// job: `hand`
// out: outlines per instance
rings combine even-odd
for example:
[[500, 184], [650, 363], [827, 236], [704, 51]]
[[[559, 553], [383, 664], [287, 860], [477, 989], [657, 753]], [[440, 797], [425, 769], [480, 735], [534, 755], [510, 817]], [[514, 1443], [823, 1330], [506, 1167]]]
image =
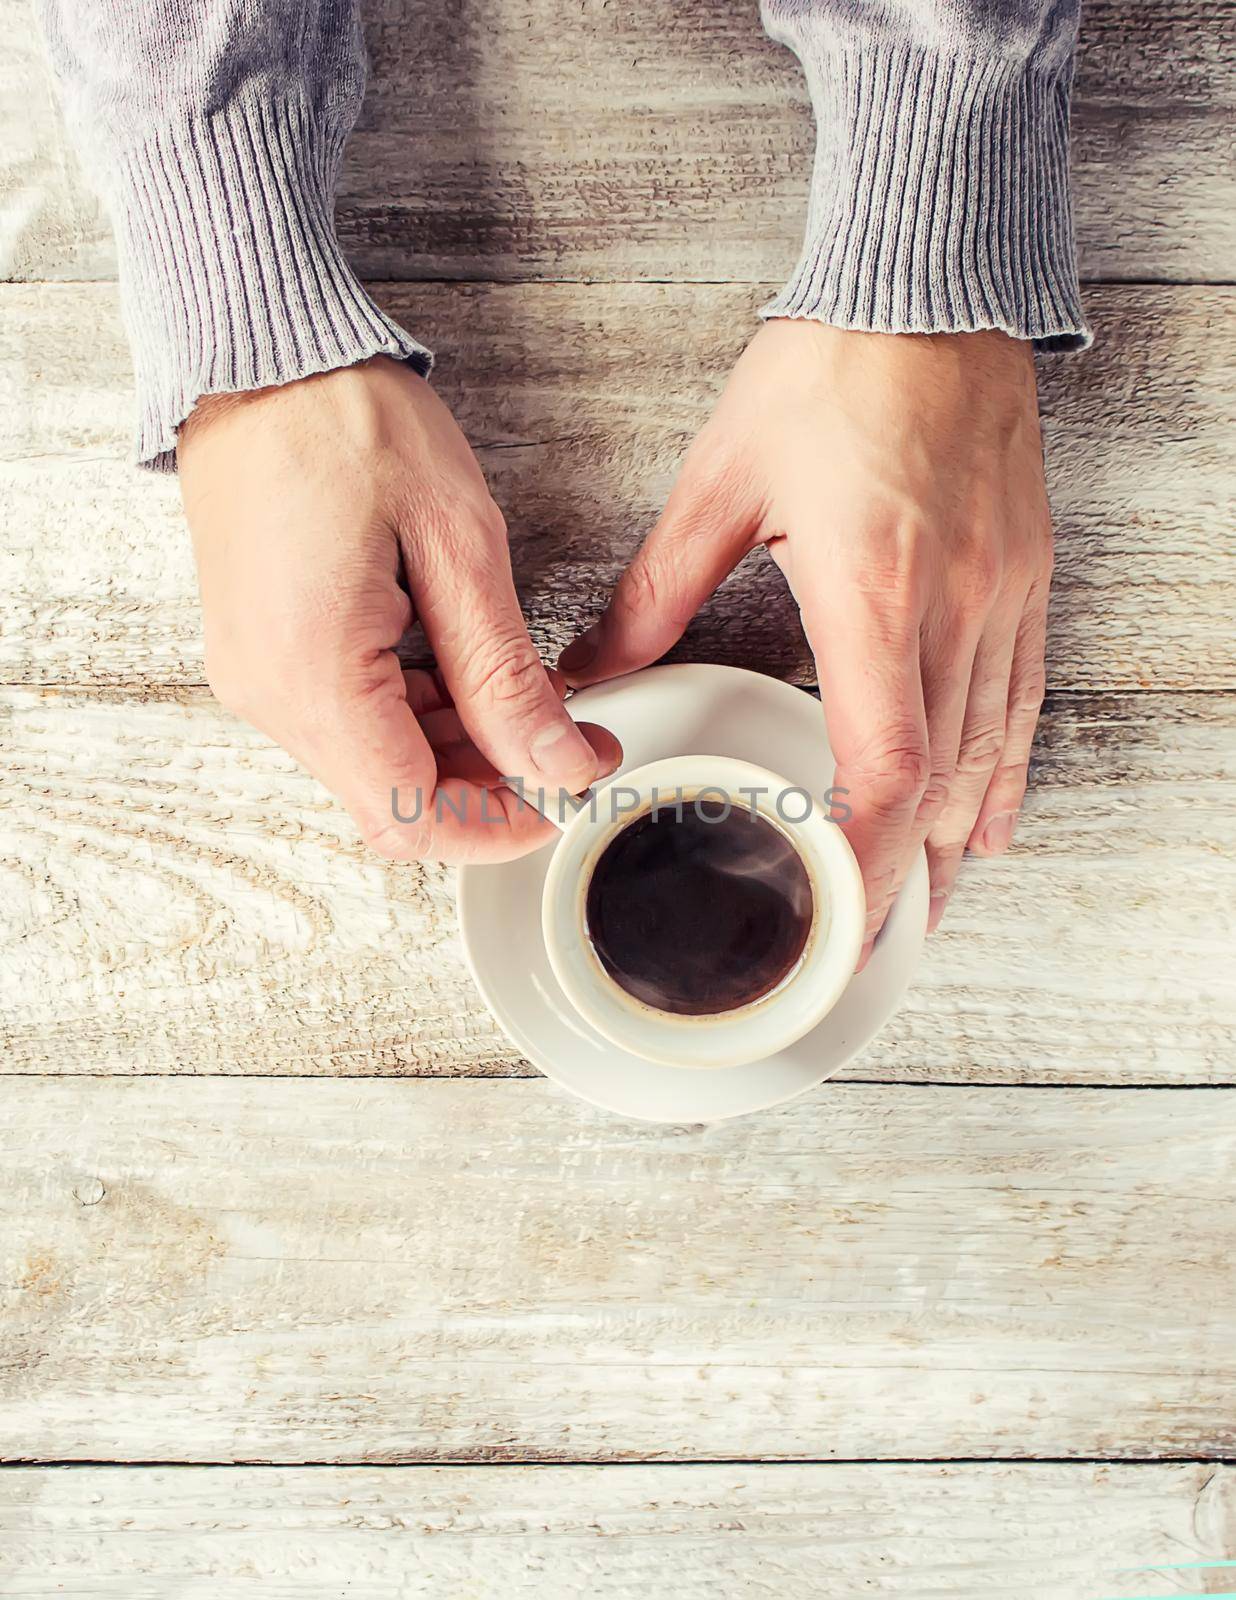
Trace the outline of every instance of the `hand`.
[[922, 336], [852, 332], [809, 321], [777, 320], [757, 332], [687, 457], [663, 515], [621, 579], [601, 620], [564, 653], [559, 664], [570, 683], [580, 685], [633, 670], [658, 658], [676, 642], [703, 601], [750, 548], [765, 542], [791, 584], [813, 652], [837, 773], [853, 815], [845, 829], [863, 870], [869, 913], [864, 962], [916, 850], [926, 840], [931, 876], [931, 928], [939, 923], [965, 848], [992, 855], [1008, 846], [1025, 788], [1031, 742], [1043, 693], [1045, 624], [1052, 546], [1031, 349], [999, 332]]
[[[498, 779], [500, 774], [577, 794], [621, 759], [616, 741], [601, 729], [576, 727], [531, 642], [513, 588], [504, 523], [469, 447], [444, 404], [410, 367], [384, 357], [273, 389], [203, 400], [181, 431], [178, 454], [185, 506], [193, 536], [202, 593], [208, 680], [223, 703], [283, 745], [344, 802], [370, 846], [389, 859], [499, 860], [523, 853], [553, 836], [553, 827]], [[393, 647], [416, 614], [438, 659], [439, 674], [403, 673]]]

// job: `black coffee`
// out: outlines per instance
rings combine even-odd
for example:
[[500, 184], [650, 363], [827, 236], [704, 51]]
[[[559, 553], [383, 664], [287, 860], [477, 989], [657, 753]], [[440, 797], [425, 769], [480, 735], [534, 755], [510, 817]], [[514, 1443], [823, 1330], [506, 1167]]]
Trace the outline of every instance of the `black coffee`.
[[775, 988], [794, 969], [805, 947], [813, 921], [813, 898], [806, 867], [789, 841], [773, 824], [739, 804], [728, 809], [722, 802], [687, 800], [635, 819], [608, 844], [594, 869], [586, 894], [587, 933], [605, 970], [621, 988], [653, 1008], [685, 1016], [725, 1013], [751, 1003]]

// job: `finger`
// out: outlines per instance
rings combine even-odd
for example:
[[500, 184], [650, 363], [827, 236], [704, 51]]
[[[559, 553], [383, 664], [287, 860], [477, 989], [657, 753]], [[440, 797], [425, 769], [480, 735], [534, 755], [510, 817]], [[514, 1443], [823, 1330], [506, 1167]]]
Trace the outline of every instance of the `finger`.
[[709, 470], [698, 455], [689, 457], [660, 518], [621, 577], [601, 618], [562, 653], [557, 664], [571, 685], [577, 687], [634, 671], [660, 658], [677, 643], [698, 610], [748, 550], [757, 512], [733, 474]]
[[978, 645], [969, 686], [955, 770], [944, 805], [926, 837], [931, 889], [929, 932], [938, 927], [955, 884], [962, 856], [1004, 743], [1006, 711], [1017, 615], [1006, 610], [994, 617]]
[[492, 506], [461, 516], [445, 533], [440, 528], [417, 531], [417, 559], [408, 565], [419, 574], [414, 601], [450, 696], [478, 750], [501, 772], [516, 776], [533, 786], [579, 793], [595, 779], [598, 770], [595, 752], [570, 717], [532, 643], [515, 593], [503, 522]]
[[[503, 776], [481, 754], [466, 734], [458, 738], [446, 739], [433, 747], [440, 784], [450, 779], [459, 778], [488, 789], [504, 788]], [[601, 777], [614, 771], [621, 762], [621, 750], [613, 736], [606, 730], [595, 725], [580, 723], [581, 727], [596, 751]]]
[[[487, 787], [498, 787], [505, 777], [478, 751], [457, 712], [450, 708], [422, 715], [418, 720], [432, 748], [437, 765], [439, 780], [449, 777], [460, 777]], [[622, 757], [621, 746], [611, 733], [595, 724], [580, 722], [579, 726], [596, 753], [600, 776], [607, 776], [620, 765]]]
[[942, 604], [938, 595], [936, 624], [922, 631], [921, 665], [930, 762], [928, 782], [918, 804], [907, 848], [910, 861], [927, 842], [945, 809], [955, 781], [963, 737], [969, 694], [982, 632], [983, 614], [951, 602]]
[[405, 687], [405, 696], [410, 707], [418, 718], [452, 706], [450, 695], [440, 672], [428, 669], [406, 669], [402, 674]]
[[366, 843], [386, 859], [405, 862], [433, 859], [453, 862], [510, 860], [553, 838], [555, 829], [508, 789], [489, 789], [465, 778], [451, 777], [440, 783], [434, 752], [408, 703], [403, 676], [394, 653], [386, 651], [357, 669], [348, 666], [322, 674], [326, 687], [286, 730], [275, 723], [269, 730], [339, 798], [355, 820]]
[[[406, 697], [411, 708], [424, 725], [424, 716], [447, 708], [454, 710], [449, 691], [441, 673], [435, 669], [404, 669], [403, 674]], [[564, 677], [555, 669], [549, 667], [547, 671], [552, 686], [559, 699], [566, 699], [567, 687]]]
[[930, 776], [929, 742], [919, 656], [919, 617], [914, 603], [885, 603], [859, 591], [849, 592], [840, 606], [830, 603], [830, 591], [836, 591], [836, 577], [811, 561], [796, 559], [792, 580], [816, 663], [822, 703], [837, 767], [833, 782], [852, 814], [844, 829], [862, 870], [867, 902], [866, 940], [859, 966], [864, 964], [912, 859], [911, 842], [916, 816]]
[[470, 739], [465, 738], [458, 741], [445, 742], [434, 749], [439, 785], [448, 785], [451, 780], [460, 780], [489, 791], [503, 787], [502, 776], [480, 753]]
[[989, 856], [1001, 853], [1010, 843], [1026, 790], [1031, 749], [1044, 697], [1048, 583], [1045, 578], [1032, 589], [1016, 635], [1008, 692], [1004, 744], [969, 840], [969, 848], [977, 854]]
[[471, 742], [457, 711], [452, 707], [418, 713], [417, 720], [436, 755], [443, 749], [451, 745]]

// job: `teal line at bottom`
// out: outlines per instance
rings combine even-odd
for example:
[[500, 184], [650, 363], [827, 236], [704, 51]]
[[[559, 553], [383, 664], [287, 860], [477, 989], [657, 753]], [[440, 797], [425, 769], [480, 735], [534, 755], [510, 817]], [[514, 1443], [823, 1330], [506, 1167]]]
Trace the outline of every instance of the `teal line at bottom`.
[[1109, 1597], [1109, 1600], [1236, 1600], [1236, 1591], [1228, 1591], [1220, 1593], [1207, 1593], [1182, 1594], [1178, 1592], [1174, 1594], [1146, 1597]]
[[1188, 1563], [1177, 1563], [1155, 1562], [1134, 1568], [1115, 1569], [1122, 1573], [1157, 1571], [1190, 1570], [1236, 1567], [1236, 1560], [1220, 1559], [1209, 1561], [1203, 1561]]

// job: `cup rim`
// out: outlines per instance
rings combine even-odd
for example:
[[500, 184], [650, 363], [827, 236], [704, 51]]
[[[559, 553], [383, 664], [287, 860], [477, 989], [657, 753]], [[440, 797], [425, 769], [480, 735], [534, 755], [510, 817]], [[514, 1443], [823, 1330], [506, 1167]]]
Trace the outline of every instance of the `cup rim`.
[[[594, 818], [592, 805], [585, 806], [567, 821], [550, 860], [542, 890], [542, 933], [551, 969], [569, 1004], [586, 1023], [615, 1045], [659, 1065], [704, 1069], [738, 1066], [786, 1049], [818, 1024], [840, 998], [853, 975], [864, 937], [865, 901], [860, 870], [846, 838], [816, 795], [769, 769], [731, 756], [692, 755], [664, 758], [615, 775], [592, 791], [598, 800], [615, 787], [640, 791], [642, 805], [616, 816]], [[788, 819], [760, 803], [755, 808], [793, 843], [810, 876], [815, 904], [813, 925], [804, 953], [790, 973], [769, 992], [735, 1011], [696, 1017], [660, 1011], [626, 992], [605, 972], [588, 939], [582, 916], [589, 871], [613, 837], [647, 810], [660, 783], [671, 783], [687, 795], [725, 785], [730, 792], [806, 796], [810, 807], [802, 818]]]

